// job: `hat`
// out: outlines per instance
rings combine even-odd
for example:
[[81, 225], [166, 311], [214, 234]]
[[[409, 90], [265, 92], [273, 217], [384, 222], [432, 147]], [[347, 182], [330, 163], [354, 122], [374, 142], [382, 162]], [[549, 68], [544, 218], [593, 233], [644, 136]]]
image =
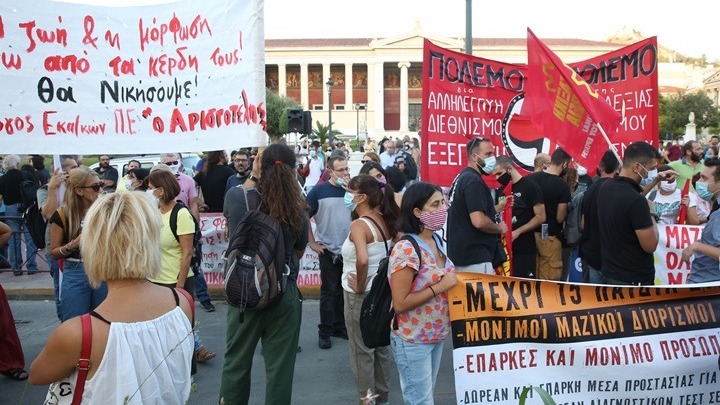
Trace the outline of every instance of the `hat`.
[[406, 163], [405, 160], [404, 156], [400, 155], [396, 157], [395, 158], [395, 162], [394, 160], [395, 165], [404, 164]]
[[202, 159], [198, 161], [195, 167], [195, 171], [202, 171], [202, 169], [203, 165], [206, 160], [206, 158], [202, 158]]

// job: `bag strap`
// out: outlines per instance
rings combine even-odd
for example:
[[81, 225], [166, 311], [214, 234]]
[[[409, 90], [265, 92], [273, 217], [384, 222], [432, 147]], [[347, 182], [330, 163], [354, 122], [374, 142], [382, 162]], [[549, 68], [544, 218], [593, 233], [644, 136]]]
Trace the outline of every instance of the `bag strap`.
[[[406, 234], [399, 240], [406, 240], [410, 241], [413, 246], [418, 257], [418, 273], [422, 263], [422, 253], [419, 245], [416, 239], [412, 236]], [[398, 330], [399, 328], [396, 316], [394, 314], [392, 322], [392, 326], [393, 330]], [[413, 282], [417, 276], [417, 271], [413, 276]]]
[[189, 302], [190, 304], [192, 317], [194, 320], [195, 314], [195, 308], [194, 301], [191, 295], [185, 290], [181, 288], [175, 288], [176, 293], [177, 292], [184, 296]]
[[372, 218], [369, 216], [363, 216], [361, 218], [370, 220], [379, 231], [384, 243], [387, 255], [389, 256], [390, 252], [388, 244], [386, 238], [382, 229], [378, 223]]
[[178, 240], [179, 243], [179, 237], [177, 233], [177, 224], [179, 211], [183, 206], [180, 204], [176, 202], [171, 211], [170, 217], [169, 219], [169, 223], [171, 231], [177, 242]]
[[88, 372], [91, 368], [91, 359], [90, 361], [92, 338], [92, 327], [90, 314], [85, 314], [81, 316], [82, 330], [82, 343], [80, 357], [77, 364], [78, 374], [73, 397], [72, 405], [80, 405], [81, 403]]

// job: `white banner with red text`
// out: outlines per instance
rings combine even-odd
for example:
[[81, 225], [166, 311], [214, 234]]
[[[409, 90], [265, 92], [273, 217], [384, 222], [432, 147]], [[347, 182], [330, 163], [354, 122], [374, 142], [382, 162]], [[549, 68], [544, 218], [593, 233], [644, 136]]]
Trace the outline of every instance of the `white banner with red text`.
[[[202, 250], [203, 254], [202, 267], [205, 278], [208, 285], [218, 286], [222, 286], [224, 281], [223, 267], [224, 263], [221, 259], [223, 258], [228, 247], [229, 240], [225, 236], [226, 218], [220, 213], [201, 213], [200, 229], [202, 234]], [[300, 261], [300, 266], [297, 284], [300, 287], [307, 287], [320, 286], [320, 274], [318, 257], [316, 253], [307, 247]], [[311, 220], [311, 226], [315, 226], [314, 221]]]
[[[545, 390], [556, 403], [578, 403], [593, 404], [628, 403], [638, 404], [707, 403], [720, 399], [718, 362], [720, 358], [720, 285], [696, 288], [632, 287], [598, 286], [523, 279], [468, 273], [458, 273], [459, 284], [448, 292], [452, 325], [453, 357], [457, 404], [518, 404], [521, 392], [528, 387]], [[528, 404], [543, 404], [537, 391], [530, 391]]]
[[5, 153], [28, 154], [125, 154], [209, 150], [265, 145], [266, 108], [265, 103], [263, 2], [259, 0], [208, 0], [202, 2], [183, 0], [161, 5], [109, 7], [41, 0], [36, 1], [7, 0], [0, 2], [0, 69], [3, 73], [4, 87], [0, 100], [4, 106], [0, 118], [0, 149]]

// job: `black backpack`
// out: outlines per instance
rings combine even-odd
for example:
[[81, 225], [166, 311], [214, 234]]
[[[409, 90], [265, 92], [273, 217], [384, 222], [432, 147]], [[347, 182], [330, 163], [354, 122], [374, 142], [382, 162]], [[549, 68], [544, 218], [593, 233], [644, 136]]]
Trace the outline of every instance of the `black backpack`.
[[[385, 241], [386, 250], [388, 255], [380, 261], [377, 274], [374, 278], [370, 288], [362, 303], [359, 324], [364, 345], [370, 348], [374, 348], [386, 346], [390, 345], [390, 323], [393, 322], [393, 330], [398, 328], [397, 321], [394, 319], [395, 313], [392, 307], [392, 297], [391, 290], [388, 278], [389, 254], [389, 249]], [[412, 236], [406, 235], [399, 240], [409, 240], [412, 244], [418, 256], [421, 261], [421, 252], [417, 242]], [[382, 229], [371, 219], [376, 226], [382, 234]]]
[[36, 205], [37, 207], [37, 192], [40, 187], [40, 182], [33, 175], [29, 173], [24, 170], [21, 170], [22, 176], [20, 185], [21, 193], [21, 200], [20, 211], [23, 212], [29, 209], [31, 206]]
[[403, 151], [405, 162], [405, 173], [407, 180], [413, 180], [417, 179], [418, 171], [417, 162], [415, 162], [413, 156], [409, 152]]
[[278, 303], [285, 292], [290, 269], [287, 264], [285, 245], [282, 228], [276, 219], [260, 210], [259, 198], [248, 197], [251, 193], [260, 196], [256, 190], [243, 190], [246, 194], [247, 212], [232, 231], [225, 257], [225, 277], [224, 286], [228, 304], [240, 309], [240, 322], [244, 321], [244, 311], [259, 311]]
[[[195, 227], [195, 231], [193, 235], [193, 252], [191, 260], [190, 267], [196, 275], [197, 271], [200, 267], [202, 260], [202, 236], [198, 222], [192, 214], [191, 212], [190, 214], [193, 219]], [[189, 209], [183, 202], [178, 200], [172, 209], [169, 220], [170, 229], [175, 238], [179, 243], [179, 237], [177, 233], [177, 224], [178, 214], [181, 209]]]
[[31, 174], [23, 170], [21, 182], [21, 196], [20, 211], [26, 227], [33, 241], [38, 249], [43, 249], [46, 245], [45, 235], [47, 222], [41, 213], [37, 198], [37, 192], [40, 187], [39, 181]]

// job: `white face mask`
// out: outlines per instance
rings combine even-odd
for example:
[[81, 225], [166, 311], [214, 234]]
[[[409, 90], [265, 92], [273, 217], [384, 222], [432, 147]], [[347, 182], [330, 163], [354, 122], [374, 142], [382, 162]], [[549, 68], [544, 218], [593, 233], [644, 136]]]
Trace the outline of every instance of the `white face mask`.
[[147, 189], [146, 191], [147, 195], [148, 195], [152, 198], [155, 203], [159, 205], [159, 201], [158, 197], [156, 197], [154, 193], [155, 189]]
[[180, 164], [176, 164], [178, 165], [170, 165], [168, 166], [172, 172], [173, 174], [177, 174], [179, 170]]
[[125, 182], [125, 188], [130, 191], [134, 190], [132, 186], [133, 180], [129, 179], [126, 179]]
[[671, 182], [661, 181], [660, 184], [660, 188], [662, 191], [669, 192], [674, 191], [676, 188], [676, 183], [675, 181]]

